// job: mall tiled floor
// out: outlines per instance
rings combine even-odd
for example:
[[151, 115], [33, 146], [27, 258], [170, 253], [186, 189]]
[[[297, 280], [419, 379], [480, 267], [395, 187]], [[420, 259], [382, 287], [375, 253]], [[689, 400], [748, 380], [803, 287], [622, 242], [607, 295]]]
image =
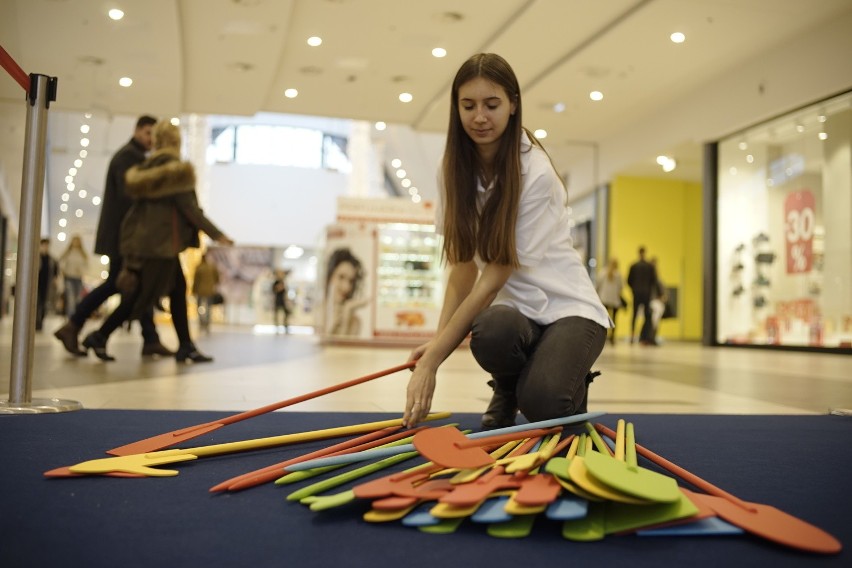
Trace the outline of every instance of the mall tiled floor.
[[[140, 356], [141, 340], [137, 329], [116, 331], [107, 347], [118, 361], [102, 362], [92, 355], [80, 359], [69, 356], [51, 333], [63, 322], [59, 317], [46, 320], [44, 331], [36, 334], [32, 378], [33, 397], [76, 400], [88, 409], [179, 409], [235, 411], [257, 408], [405, 363], [410, 348], [322, 345], [308, 328], [294, 328], [291, 334], [276, 334], [271, 327], [215, 325], [209, 335], [193, 330], [199, 350], [216, 357], [213, 363], [190, 365], [178, 364], [172, 359], [147, 360]], [[695, 343], [668, 343], [656, 348], [622, 343], [606, 347], [595, 368], [603, 372], [591, 387], [589, 409], [615, 413], [776, 414], [820, 414], [835, 408], [852, 409], [852, 359], [848, 356], [733, 348], [707, 348]], [[432, 409], [459, 412], [482, 412], [490, 398], [485, 374], [479, 369], [468, 350], [460, 348], [441, 367]], [[294, 411], [345, 411], [402, 412], [407, 370], [288, 407]], [[4, 368], [0, 378], [0, 395], [8, 400], [12, 332], [10, 316], [0, 322], [0, 353]], [[158, 325], [165, 344], [176, 348], [176, 339], [169, 323]]]

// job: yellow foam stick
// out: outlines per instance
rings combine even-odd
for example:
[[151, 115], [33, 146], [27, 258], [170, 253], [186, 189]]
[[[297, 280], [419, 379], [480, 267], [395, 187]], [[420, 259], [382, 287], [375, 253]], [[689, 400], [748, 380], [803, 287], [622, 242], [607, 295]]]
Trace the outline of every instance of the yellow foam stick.
[[[159, 473], [152, 472], [151, 466], [190, 460], [199, 457], [251, 450], [361, 433], [401, 424], [403, 419], [388, 420], [278, 436], [183, 449], [166, 450], [148, 453], [91, 460], [70, 467], [70, 472], [85, 474], [99, 474], [117, 472], [135, 473], [150, 476], [173, 476], [179, 473], [174, 470], [154, 470]], [[437, 420], [449, 417], [451, 412], [429, 414], [425, 420]]]

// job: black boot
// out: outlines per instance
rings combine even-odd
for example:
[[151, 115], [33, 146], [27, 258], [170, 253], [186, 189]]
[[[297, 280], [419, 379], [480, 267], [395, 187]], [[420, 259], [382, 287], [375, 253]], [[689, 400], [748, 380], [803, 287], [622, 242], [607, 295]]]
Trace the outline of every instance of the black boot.
[[515, 425], [515, 421], [518, 410], [517, 396], [514, 390], [501, 388], [496, 381], [492, 380], [487, 383], [494, 389], [494, 393], [488, 407], [482, 417], [481, 422], [482, 429], [492, 429], [506, 427]]
[[158, 341], [148, 343], [144, 343], [141, 354], [143, 357], [148, 356], [152, 356], [171, 357], [175, 355], [175, 352], [171, 351]]
[[585, 378], [585, 393], [584, 398], [582, 403], [578, 409], [577, 414], [584, 414], [588, 412], [587, 407], [588, 398], [589, 386], [593, 381], [595, 377], [599, 376], [602, 373], [598, 371], [590, 371]]
[[54, 337], [60, 340], [68, 353], [77, 356], [86, 356], [86, 351], [80, 349], [78, 338], [80, 328], [70, 320], [60, 328], [54, 332]]
[[205, 355], [198, 351], [195, 345], [191, 343], [186, 344], [181, 344], [175, 356], [176, 361], [182, 363], [187, 361], [187, 359], [195, 363], [212, 362], [213, 358]]
[[86, 336], [82, 344], [86, 350], [91, 349], [93, 350], [98, 358], [104, 361], [115, 361], [115, 358], [109, 355], [106, 350], [107, 338], [99, 331], [94, 331]]

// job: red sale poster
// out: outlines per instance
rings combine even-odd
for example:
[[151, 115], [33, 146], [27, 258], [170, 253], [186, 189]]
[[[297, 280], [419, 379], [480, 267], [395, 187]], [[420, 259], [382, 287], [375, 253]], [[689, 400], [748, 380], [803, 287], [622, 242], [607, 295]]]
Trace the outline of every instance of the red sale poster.
[[815, 202], [813, 194], [809, 189], [791, 193], [786, 197], [784, 205], [784, 218], [786, 250], [786, 266], [788, 274], [807, 273], [811, 271], [813, 262], [813, 239], [815, 224]]

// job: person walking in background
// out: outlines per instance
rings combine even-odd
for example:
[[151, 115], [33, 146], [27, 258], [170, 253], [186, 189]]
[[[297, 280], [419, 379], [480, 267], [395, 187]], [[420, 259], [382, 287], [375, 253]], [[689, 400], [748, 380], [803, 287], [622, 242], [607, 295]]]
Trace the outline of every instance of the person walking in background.
[[623, 280], [618, 268], [618, 259], [612, 258], [609, 262], [605, 271], [601, 278], [597, 282], [596, 289], [601, 300], [608, 312], [613, 323], [612, 327], [609, 331], [609, 338], [610, 344], [615, 345], [616, 329], [616, 321], [617, 313], [620, 308], [624, 307], [622, 295], [623, 291]]
[[211, 318], [212, 298], [217, 292], [220, 279], [219, 271], [215, 264], [208, 262], [207, 254], [203, 254], [199, 263], [195, 270], [193, 277], [192, 292], [196, 297], [199, 326], [204, 332], [209, 332]]
[[645, 259], [646, 251], [644, 245], [638, 248], [639, 259], [630, 266], [627, 281], [633, 296], [633, 310], [632, 314], [630, 342], [633, 343], [635, 339], [637, 317], [641, 307], [643, 316], [643, 323], [639, 337], [640, 343], [649, 344], [652, 340], [652, 329], [651, 296], [657, 284], [656, 270], [652, 264]]
[[[89, 292], [80, 302], [65, 324], [53, 334], [70, 354], [85, 357], [86, 351], [80, 350], [78, 336], [87, 319], [110, 297], [118, 292], [116, 281], [124, 263], [119, 250], [119, 236], [121, 224], [132, 203], [125, 190], [125, 175], [129, 168], [144, 161], [146, 152], [152, 147], [152, 129], [157, 120], [147, 114], [138, 118], [132, 139], [114, 154], [108, 167], [94, 250], [96, 254], [108, 256], [110, 260], [109, 274], [103, 283]], [[152, 306], [139, 318], [143, 339], [142, 356], [173, 356], [174, 352], [162, 345], [153, 319]]]
[[58, 271], [57, 263], [54, 258], [50, 255], [49, 248], [50, 243], [49, 239], [41, 239], [39, 248], [36, 311], [35, 330], [40, 332], [43, 328], [43, 323], [46, 313], [50, 309], [51, 300], [55, 288]]
[[[272, 285], [272, 290], [274, 298], [273, 317], [273, 321], [277, 331], [279, 327], [284, 326], [285, 333], [289, 333], [289, 325], [290, 309], [288, 303], [288, 289], [286, 281], [289, 271], [279, 270], [275, 270], [275, 279]], [[279, 326], [279, 314], [281, 314], [281, 323]]]
[[178, 362], [211, 362], [213, 358], [199, 352], [191, 338], [188, 323], [186, 283], [178, 255], [187, 248], [200, 246], [198, 231], [203, 231], [219, 243], [230, 246], [233, 242], [204, 215], [198, 204], [195, 189], [195, 173], [191, 163], [180, 160], [181, 137], [178, 128], [167, 121], [159, 121], [153, 129], [154, 151], [143, 163], [128, 170], [126, 178], [127, 193], [134, 201], [121, 226], [120, 251], [125, 260], [122, 290], [122, 302], [97, 330], [89, 334], [82, 343], [85, 348], [93, 350], [101, 360], [115, 360], [105, 352], [109, 335], [127, 319], [138, 319], [162, 296], [169, 296], [173, 324], [179, 341], [179, 347], [174, 356]]
[[649, 261], [655, 269], [656, 279], [656, 283], [652, 291], [650, 303], [651, 307], [651, 319], [652, 323], [650, 337], [645, 345], [659, 345], [658, 333], [660, 323], [666, 310], [666, 306], [668, 299], [668, 293], [666, 288], [659, 275], [659, 266], [656, 256]]
[[476, 54], [461, 65], [453, 81], [450, 96], [450, 119], [440, 180], [439, 200], [436, 212], [436, 231], [444, 236], [443, 256], [449, 264], [449, 274], [437, 331], [433, 339], [413, 350], [409, 359], [417, 362], [408, 383], [403, 421], [409, 427], [423, 420], [431, 408], [439, 366], [471, 334], [470, 351], [484, 371], [490, 374], [494, 395], [480, 422], [485, 429], [513, 425], [519, 410], [531, 422], [586, 412], [591, 369], [603, 349], [611, 321], [572, 242], [564, 185], [544, 148], [523, 125], [521, 95], [517, 77], [507, 62], [496, 54]]
[[59, 268], [63, 276], [64, 290], [64, 306], [65, 314], [68, 318], [75, 312], [82, 295], [83, 287], [83, 277], [87, 271], [89, 258], [83, 247], [81, 237], [75, 234], [71, 240], [66, 250], [59, 258]]

